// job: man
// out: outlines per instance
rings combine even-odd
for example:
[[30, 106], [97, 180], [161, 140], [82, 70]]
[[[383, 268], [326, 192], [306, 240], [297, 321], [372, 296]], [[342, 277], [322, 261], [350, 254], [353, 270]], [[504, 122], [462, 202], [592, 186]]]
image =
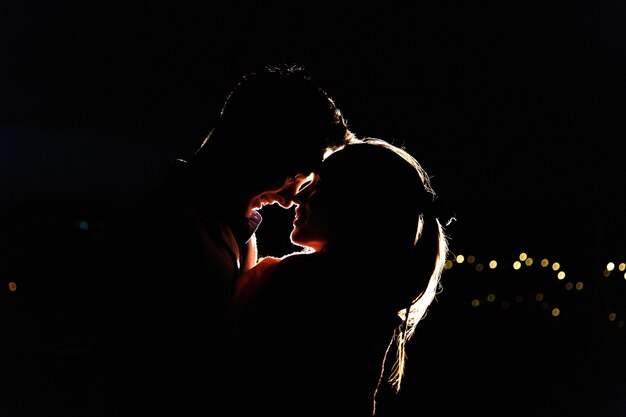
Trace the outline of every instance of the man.
[[96, 339], [96, 356], [106, 403], [111, 415], [146, 415], [151, 412], [172, 412], [178, 415], [203, 414], [210, 410], [210, 390], [220, 383], [219, 379], [221, 325], [234, 283], [240, 273], [256, 263], [257, 255], [255, 232], [261, 221], [258, 211], [263, 205], [276, 203], [286, 208], [292, 206], [292, 197], [327, 152], [338, 149], [355, 138], [334, 101], [312, 81], [302, 67], [284, 65], [264, 68], [246, 75], [227, 97], [216, 124], [200, 147], [190, 157], [174, 160], [163, 183], [131, 212], [125, 214], [105, 251], [106, 272], [103, 291], [98, 296], [102, 327]]

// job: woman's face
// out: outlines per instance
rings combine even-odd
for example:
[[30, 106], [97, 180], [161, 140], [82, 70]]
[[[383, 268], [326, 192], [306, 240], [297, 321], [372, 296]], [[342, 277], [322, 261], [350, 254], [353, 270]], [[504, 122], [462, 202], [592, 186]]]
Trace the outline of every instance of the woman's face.
[[314, 174], [311, 180], [302, 187], [292, 200], [296, 203], [295, 212], [295, 217], [293, 223], [294, 227], [291, 234], [291, 241], [295, 244], [309, 247], [317, 251], [323, 250], [328, 240], [325, 224], [322, 220], [323, 217], [321, 207], [323, 196], [319, 192], [320, 179], [318, 175]]

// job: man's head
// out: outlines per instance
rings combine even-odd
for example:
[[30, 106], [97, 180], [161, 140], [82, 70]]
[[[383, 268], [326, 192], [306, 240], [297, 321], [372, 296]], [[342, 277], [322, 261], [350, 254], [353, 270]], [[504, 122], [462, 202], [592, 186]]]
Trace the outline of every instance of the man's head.
[[[217, 158], [225, 170], [224, 175], [238, 176], [244, 179], [239, 190], [249, 200], [267, 192], [268, 203], [278, 202], [285, 207], [291, 204], [291, 191], [294, 179], [307, 176], [314, 171], [326, 153], [339, 148], [354, 138], [342, 114], [331, 97], [312, 80], [304, 68], [293, 65], [282, 65], [262, 68], [246, 75], [231, 92], [225, 101], [216, 125], [194, 156], [195, 164], [202, 173], [202, 165], [215, 164]], [[280, 195], [283, 201], [273, 201], [272, 195]]]

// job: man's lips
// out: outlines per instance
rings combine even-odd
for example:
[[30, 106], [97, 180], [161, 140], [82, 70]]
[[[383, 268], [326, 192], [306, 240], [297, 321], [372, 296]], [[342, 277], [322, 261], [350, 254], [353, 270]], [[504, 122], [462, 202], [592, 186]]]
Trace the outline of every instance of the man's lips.
[[255, 200], [250, 206], [254, 209], [260, 209], [267, 205], [278, 204], [284, 208], [289, 208], [292, 204], [284, 199], [285, 198], [277, 197], [271, 198], [267, 196], [263, 195]]

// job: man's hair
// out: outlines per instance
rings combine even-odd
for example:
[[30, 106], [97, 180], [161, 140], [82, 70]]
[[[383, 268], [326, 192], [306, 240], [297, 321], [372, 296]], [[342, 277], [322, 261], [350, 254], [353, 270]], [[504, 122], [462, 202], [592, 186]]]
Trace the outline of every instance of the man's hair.
[[353, 135], [348, 128], [347, 122], [332, 98], [319, 86], [314, 82], [304, 67], [292, 64], [282, 64], [274, 66], [264, 66], [259, 70], [248, 73], [242, 79], [230, 92], [223, 105], [216, 124], [194, 156], [202, 158], [204, 148], [219, 149], [218, 153], [222, 155], [237, 154], [237, 159], [243, 163], [249, 163], [260, 158], [273, 160], [284, 151], [289, 159], [296, 153], [304, 158], [317, 155], [322, 156], [325, 151], [338, 149], [351, 140]]

